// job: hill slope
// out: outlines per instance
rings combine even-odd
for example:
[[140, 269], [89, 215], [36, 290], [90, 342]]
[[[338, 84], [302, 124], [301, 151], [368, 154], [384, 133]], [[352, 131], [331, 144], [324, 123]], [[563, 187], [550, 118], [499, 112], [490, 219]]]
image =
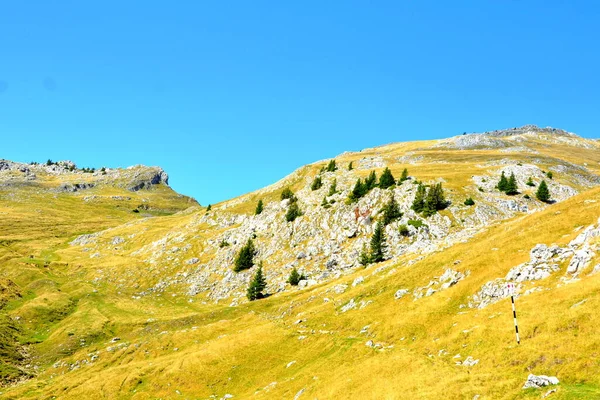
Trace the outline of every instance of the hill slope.
[[[24, 377], [33, 379], [3, 389], [6, 397], [217, 398], [230, 394], [238, 398], [402, 398], [408, 392], [412, 398], [538, 398], [541, 390], [521, 389], [529, 373], [555, 375], [561, 382], [553, 398], [593, 398], [600, 395], [597, 318], [600, 260], [600, 144], [563, 131], [530, 126], [434, 141], [393, 144], [336, 157], [337, 170], [327, 171], [328, 160], [303, 167], [276, 184], [212, 207], [210, 211], [193, 206], [189, 199], [172, 193], [159, 170], [109, 171], [105, 174], [53, 173], [43, 166], [31, 180], [13, 164], [1, 172], [0, 211], [3, 217], [0, 253], [2, 308], [3, 377], [6, 383]], [[252, 237], [267, 275], [269, 298], [248, 304], [244, 293], [256, 267], [235, 274], [232, 270], [235, 254]], [[393, 195], [403, 215], [386, 226], [386, 261], [363, 267], [357, 262], [364, 246], [368, 244], [383, 207]], [[410, 209], [418, 187], [416, 180], [431, 185], [442, 182], [449, 205], [428, 218]], [[397, 179], [406, 167], [411, 178], [388, 189], [374, 188], [355, 202], [346, 201], [358, 178], [366, 178], [373, 169], [379, 177], [386, 166]], [[505, 282], [517, 283], [522, 344], [516, 346]], [[494, 188], [502, 171], [515, 175], [520, 194], [510, 197]], [[280, 193], [290, 187], [303, 214], [290, 223], [285, 219], [291, 200], [280, 200]], [[535, 192], [542, 179], [548, 183], [553, 205], [535, 200]], [[285, 280], [294, 266], [308, 278], [292, 288]], [[259, 198], [266, 204], [260, 216], [253, 213]], [[323, 186], [310, 189], [318, 175]], [[468, 196], [474, 200], [473, 207], [462, 204]], [[399, 231], [406, 224], [408, 235]]]

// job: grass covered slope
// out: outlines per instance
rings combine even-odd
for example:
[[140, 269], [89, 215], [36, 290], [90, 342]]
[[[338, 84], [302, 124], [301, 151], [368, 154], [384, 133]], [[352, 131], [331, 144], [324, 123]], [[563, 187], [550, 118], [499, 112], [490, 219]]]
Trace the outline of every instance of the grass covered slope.
[[[562, 132], [528, 128], [516, 133], [507, 131], [435, 141], [394, 144], [339, 156], [336, 171], [319, 172], [328, 162], [319, 162], [302, 168], [272, 186], [202, 210], [161, 183], [140, 185], [139, 174], [92, 175], [38, 176], [36, 185], [20, 183], [11, 170], [11, 185], [0, 189], [0, 314], [0, 361], [3, 382], [32, 378], [0, 389], [5, 398], [222, 398], [229, 393], [236, 398], [412, 398], [489, 399], [538, 398], [550, 388], [521, 390], [528, 374], [557, 376], [561, 382], [551, 399], [600, 397], [598, 316], [600, 275], [591, 273], [599, 262], [600, 237], [591, 235], [574, 250], [593, 255], [576, 273], [569, 272], [571, 256], [558, 262], [547, 278], [519, 282], [518, 312], [522, 343], [516, 344], [509, 298], [498, 298], [483, 308], [471, 308], [474, 298], [490, 282], [501, 282], [514, 267], [530, 261], [530, 251], [539, 244], [569, 247], [572, 240], [598, 227], [600, 212], [600, 148], [597, 143]], [[354, 207], [372, 210], [372, 220], [393, 192], [405, 216], [387, 226], [388, 256], [385, 261], [365, 267], [344, 264], [359, 257], [353, 251], [369, 240], [372, 230], [354, 221]], [[242, 295], [256, 268], [235, 274], [231, 271], [235, 254], [252, 234], [264, 264], [271, 297], [248, 303]], [[428, 219], [409, 210], [418, 180], [428, 183], [442, 182], [451, 205]], [[375, 189], [355, 203], [345, 204], [356, 178], [366, 178], [374, 169], [379, 177], [387, 166], [397, 179], [407, 167], [412, 179], [390, 189]], [[520, 195], [509, 197], [493, 188], [502, 170], [518, 174]], [[303, 213], [295, 222], [285, 222], [286, 203], [279, 200], [284, 187], [293, 189]], [[535, 188], [524, 183], [530, 177], [547, 180], [556, 203], [548, 204], [535, 200]], [[292, 264], [314, 281], [302, 290], [284, 283]], [[405, 237], [397, 234], [398, 225], [414, 218], [424, 225]], [[75, 192], [55, 191], [67, 179], [72, 186], [84, 180], [95, 185]], [[316, 176], [323, 177], [323, 189], [310, 190]], [[261, 216], [253, 216], [259, 198], [266, 204]], [[326, 196], [333, 179], [337, 179], [338, 194]], [[157, 173], [152, 171], [140, 181], [152, 182]], [[474, 198], [474, 206], [462, 205], [467, 196]], [[331, 207], [320, 205], [324, 195]]]

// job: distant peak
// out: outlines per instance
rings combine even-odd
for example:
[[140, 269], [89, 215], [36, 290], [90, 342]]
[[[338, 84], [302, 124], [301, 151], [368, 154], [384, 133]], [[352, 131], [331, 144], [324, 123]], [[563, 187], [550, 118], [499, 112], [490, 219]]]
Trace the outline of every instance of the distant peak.
[[523, 125], [525, 126], [498, 130], [482, 132], [481, 134], [497, 137], [502, 137], [519, 135], [529, 133], [539, 133], [552, 135], [567, 136], [578, 136], [574, 134], [561, 129], [549, 127], [542, 128], [535, 125]]

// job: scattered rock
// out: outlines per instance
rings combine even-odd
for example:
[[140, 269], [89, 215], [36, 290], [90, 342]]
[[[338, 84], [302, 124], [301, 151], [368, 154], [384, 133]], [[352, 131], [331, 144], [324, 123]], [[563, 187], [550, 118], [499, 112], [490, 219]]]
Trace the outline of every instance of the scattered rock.
[[534, 388], [539, 388], [547, 386], [559, 384], [559, 380], [555, 377], [548, 376], [542, 375], [537, 376], [532, 374], [530, 374], [527, 379], [526, 383], [524, 384], [523, 389]]

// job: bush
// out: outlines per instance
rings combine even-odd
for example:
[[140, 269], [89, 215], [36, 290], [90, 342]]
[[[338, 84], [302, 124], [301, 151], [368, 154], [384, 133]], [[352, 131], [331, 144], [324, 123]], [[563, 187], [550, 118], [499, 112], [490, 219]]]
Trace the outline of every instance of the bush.
[[252, 239], [248, 239], [247, 243], [241, 248], [234, 262], [234, 271], [239, 272], [243, 270], [252, 268], [253, 264], [253, 259], [256, 253], [256, 250]]
[[523, 197], [523, 198], [528, 199], [530, 199], [530, 196], [527, 194], [526, 193]]
[[212, 210], [212, 206], [213, 205], [209, 204], [206, 209], [206, 212], [208, 212]]
[[467, 206], [473, 206], [475, 204], [474, 200], [470, 197], [468, 198], [464, 201], [464, 204]]
[[399, 226], [398, 231], [401, 236], [407, 237], [411, 234], [410, 233], [408, 226], [404, 224], [403, 224]]
[[408, 220], [407, 224], [412, 226], [416, 228], [417, 229], [421, 227], [426, 226], [421, 220], [409, 219], [411, 220]]
[[326, 197], [324, 197], [322, 202], [321, 205], [323, 208], [327, 209], [331, 207], [330, 203], [328, 202]]
[[297, 202], [293, 201], [290, 205], [287, 212], [285, 217], [287, 222], [292, 222], [298, 217], [302, 215], [302, 213], [299, 207]]
[[256, 207], [255, 211], [255, 215], [258, 215], [262, 213], [264, 208], [263, 202], [262, 199], [259, 199], [259, 200]]
[[535, 186], [535, 184], [532, 179], [532, 177], [529, 177], [527, 183], [526, 181], [526, 185], [531, 187]]
[[484, 192], [484, 189], [482, 187], [478, 187], [478, 189], [480, 192]]
[[260, 262], [256, 273], [252, 281], [251, 281], [247, 290], [247, 298], [252, 301], [266, 297], [263, 292], [266, 288], [266, 280], [262, 272], [262, 266], [263, 268], [262, 262]]
[[541, 201], [544, 202], [549, 202], [550, 200], [550, 193], [547, 185], [544, 179], [540, 184], [536, 193], [536, 198]]
[[311, 190], [315, 191], [321, 188], [322, 186], [322, 180], [320, 176], [317, 176], [313, 181], [311, 185]]
[[379, 187], [382, 189], [386, 189], [395, 185], [396, 183], [395, 179], [390, 169], [386, 167], [379, 180]]
[[348, 164], [348, 168], [349, 172], [351, 170], [353, 170], [353, 162], [351, 162]]
[[549, 179], [553, 179], [553, 173], [550, 171], [549, 170], [546, 174], [546, 175]]
[[333, 172], [337, 170], [336, 162], [335, 159], [332, 159], [328, 164], [326, 170], [328, 172]]
[[222, 248], [230, 246], [230, 244], [224, 239], [223, 238], [219, 245], [219, 248]]
[[282, 201], [287, 199], [294, 200], [295, 198], [294, 194], [289, 187], [286, 187], [282, 192], [280, 197]]
[[328, 196], [331, 196], [337, 193], [337, 179], [334, 178], [328, 192]]
[[306, 277], [298, 272], [296, 268], [294, 267], [290, 274], [288, 279], [287, 282], [291, 284], [289, 285], [296, 286], [297, 286], [300, 281], [306, 279]]

